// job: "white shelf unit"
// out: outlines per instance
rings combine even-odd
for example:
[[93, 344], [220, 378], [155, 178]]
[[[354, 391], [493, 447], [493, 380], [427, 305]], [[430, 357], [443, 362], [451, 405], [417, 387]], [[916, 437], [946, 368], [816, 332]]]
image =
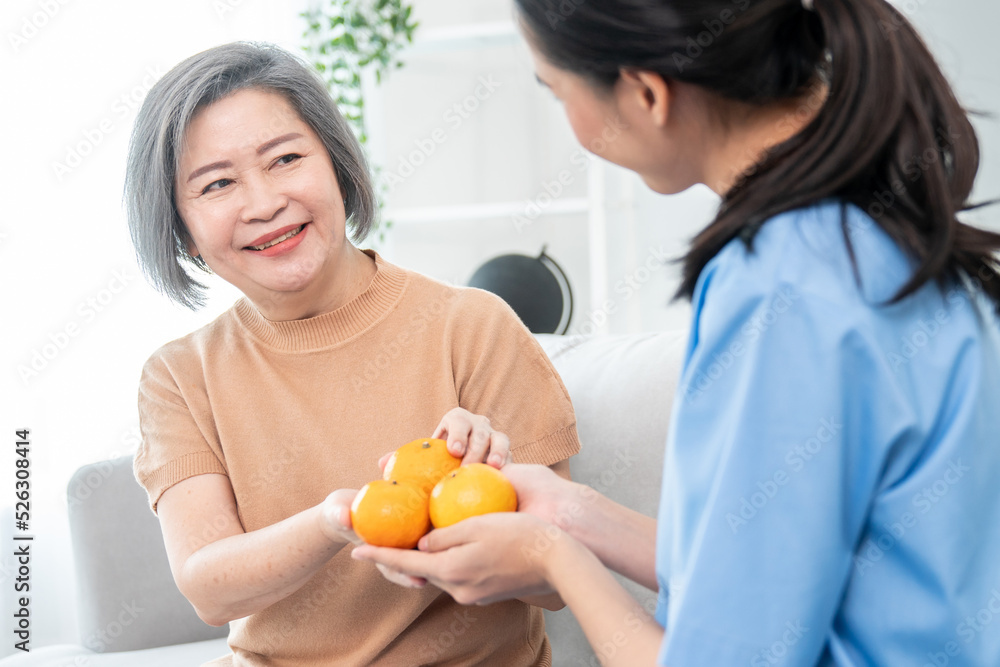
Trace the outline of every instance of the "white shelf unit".
[[[539, 213], [543, 217], [570, 214], [586, 214], [588, 223], [590, 310], [598, 310], [608, 299], [608, 289], [606, 171], [604, 162], [592, 157], [587, 166], [587, 195], [583, 197], [556, 199]], [[521, 38], [512, 20], [418, 30], [413, 44], [402, 53], [403, 59], [413, 56], [467, 51], [514, 44]], [[513, 200], [464, 205], [438, 205], [387, 209], [383, 216], [397, 225], [412, 225], [450, 221], [474, 221], [511, 217], [524, 211], [525, 200]], [[386, 126], [385, 102], [373, 75], [367, 71], [362, 80], [363, 94], [366, 101], [366, 120], [368, 132], [368, 153], [379, 164], [386, 165], [387, 153], [384, 141], [378, 128]], [[606, 329], [606, 325], [596, 329]]]

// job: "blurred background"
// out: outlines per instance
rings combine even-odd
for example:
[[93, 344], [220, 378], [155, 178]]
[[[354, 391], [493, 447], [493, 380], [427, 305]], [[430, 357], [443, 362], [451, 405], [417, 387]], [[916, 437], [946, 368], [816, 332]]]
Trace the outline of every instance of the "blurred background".
[[[180, 0], [138, 3], [121, 0], [5, 0], [0, 15], [0, 85], [5, 154], [0, 171], [3, 211], [0, 221], [0, 273], [7, 306], [3, 317], [0, 410], [0, 614], [8, 620], [13, 601], [14, 431], [31, 429], [31, 533], [35, 535], [32, 581], [33, 647], [76, 641], [75, 591], [67, 523], [67, 481], [80, 465], [133, 452], [139, 440], [135, 391], [143, 362], [156, 348], [213, 320], [239, 297], [234, 289], [212, 278], [209, 306], [198, 312], [184, 311], [150, 289], [137, 269], [120, 202], [127, 142], [138, 107], [152, 83], [173, 65], [198, 51], [234, 40], [264, 40], [300, 52], [304, 42], [306, 0]], [[543, 247], [565, 270], [577, 301], [569, 333], [627, 333], [686, 327], [687, 305], [669, 302], [677, 283], [677, 268], [664, 259], [680, 256], [690, 238], [713, 217], [718, 198], [702, 187], [671, 198], [654, 195], [632, 174], [592, 158], [575, 142], [557, 101], [536, 83], [528, 54], [511, 21], [510, 0], [412, 0], [418, 27], [413, 46], [399, 54], [405, 65], [380, 83], [364, 81], [369, 156], [388, 179], [385, 217], [392, 225], [370, 242], [390, 261], [451, 283], [464, 285], [484, 261], [507, 252], [537, 256]], [[908, 0], [896, 3], [920, 27], [968, 108], [1000, 114], [1000, 82], [993, 45], [1000, 7], [994, 0]], [[976, 117], [984, 156], [976, 193], [978, 199], [1000, 196], [1000, 122], [993, 116]], [[969, 215], [974, 223], [1000, 230], [1000, 209], [986, 209]], [[11, 642], [2, 643], [0, 657], [12, 652]]]

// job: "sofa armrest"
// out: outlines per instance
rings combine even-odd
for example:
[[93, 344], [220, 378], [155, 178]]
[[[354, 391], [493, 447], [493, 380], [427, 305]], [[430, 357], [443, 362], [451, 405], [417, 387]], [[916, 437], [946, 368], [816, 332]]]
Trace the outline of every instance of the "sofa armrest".
[[135, 479], [132, 470], [132, 457], [128, 456], [85, 466], [75, 473], [68, 486], [69, 519], [78, 586], [78, 616], [81, 642], [86, 648], [99, 653], [136, 650], [227, 637], [228, 625], [217, 629], [202, 622], [174, 583], [158, 521], [149, 508], [145, 492]]

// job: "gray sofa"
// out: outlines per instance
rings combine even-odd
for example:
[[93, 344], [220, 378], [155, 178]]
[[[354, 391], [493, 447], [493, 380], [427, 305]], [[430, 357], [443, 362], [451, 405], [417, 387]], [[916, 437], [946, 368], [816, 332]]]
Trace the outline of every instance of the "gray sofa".
[[[0, 661], [2, 667], [192, 667], [227, 653], [226, 628], [213, 628], [201, 622], [173, 583], [157, 521], [148, 509], [145, 494], [132, 475], [130, 456], [83, 467], [71, 479], [69, 515], [78, 586], [79, 645], [48, 646]], [[575, 405], [583, 451], [570, 461], [574, 479], [586, 483], [619, 502], [653, 517], [657, 510], [662, 460], [671, 403], [683, 355], [684, 334], [666, 333], [589, 338], [546, 336], [538, 337], [565, 382]], [[598, 664], [571, 612], [545, 612], [555, 665]], [[627, 581], [626, 586], [650, 610], [655, 603], [655, 595]]]

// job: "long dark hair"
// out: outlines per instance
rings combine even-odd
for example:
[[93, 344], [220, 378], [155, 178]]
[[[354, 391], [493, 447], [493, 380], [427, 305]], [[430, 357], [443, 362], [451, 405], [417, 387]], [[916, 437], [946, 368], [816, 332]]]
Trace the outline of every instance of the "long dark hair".
[[[1000, 311], [1000, 235], [959, 222], [957, 214], [972, 207], [967, 203], [979, 165], [979, 146], [975, 131], [931, 53], [904, 15], [883, 0], [815, 0], [811, 10], [800, 0], [515, 0], [519, 18], [531, 41], [553, 65], [584, 76], [600, 87], [612, 87], [623, 67], [654, 71], [666, 79], [696, 84], [726, 99], [760, 105], [805, 98], [821, 79], [828, 89], [812, 122], [793, 137], [776, 146], [725, 195], [716, 219], [695, 237], [683, 261], [682, 283], [677, 296], [692, 297], [700, 271], [730, 240], [739, 237], [751, 248], [756, 231], [771, 216], [833, 197], [867, 212], [916, 262], [915, 273], [892, 300], [901, 300], [932, 279], [942, 285], [968, 276], [981, 285]], [[842, 227], [850, 250], [845, 207]]]

